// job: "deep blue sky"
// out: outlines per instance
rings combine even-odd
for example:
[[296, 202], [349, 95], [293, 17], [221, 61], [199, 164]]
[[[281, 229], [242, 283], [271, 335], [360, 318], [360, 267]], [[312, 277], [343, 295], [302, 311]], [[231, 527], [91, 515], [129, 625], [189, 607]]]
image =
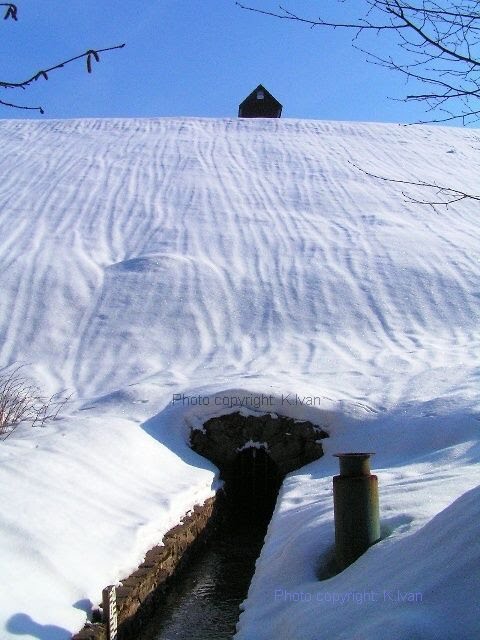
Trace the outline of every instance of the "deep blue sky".
[[[341, 30], [317, 29], [244, 11], [237, 7], [234, 0], [136, 0], [18, 0], [19, 22], [1, 21], [0, 49], [2, 63], [1, 80], [20, 81], [37, 71], [91, 48], [99, 48], [126, 42], [126, 49], [104, 55], [92, 74], [87, 75], [84, 60], [54, 73], [47, 82], [42, 80], [25, 91], [1, 90], [2, 99], [29, 105], [43, 105], [46, 116], [0, 107], [0, 118], [33, 118], [189, 116], [236, 117], [239, 102], [261, 82], [284, 105], [283, 117], [343, 120], [410, 122], [426, 117], [421, 105], [409, 105], [388, 98], [404, 96], [406, 89], [403, 78], [364, 61], [366, 57], [351, 47], [352, 34]], [[339, 18], [348, 18], [352, 5], [362, 7], [362, 0], [340, 5], [332, 0], [284, 0], [284, 6], [314, 17], [320, 6], [333, 6]], [[278, 0], [243, 0], [247, 4], [268, 9], [278, 9]], [[387, 51], [395, 51], [391, 36], [383, 38], [372, 36], [375, 45]], [[364, 38], [360, 43], [368, 48], [369, 42]]]

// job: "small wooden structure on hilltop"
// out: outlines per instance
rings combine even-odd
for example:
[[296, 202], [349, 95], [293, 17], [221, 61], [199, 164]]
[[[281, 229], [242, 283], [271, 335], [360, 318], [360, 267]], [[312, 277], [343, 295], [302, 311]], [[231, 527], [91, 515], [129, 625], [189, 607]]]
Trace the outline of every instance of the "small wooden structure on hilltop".
[[271, 94], [260, 84], [239, 106], [238, 117], [245, 118], [281, 118], [282, 106], [276, 98]]

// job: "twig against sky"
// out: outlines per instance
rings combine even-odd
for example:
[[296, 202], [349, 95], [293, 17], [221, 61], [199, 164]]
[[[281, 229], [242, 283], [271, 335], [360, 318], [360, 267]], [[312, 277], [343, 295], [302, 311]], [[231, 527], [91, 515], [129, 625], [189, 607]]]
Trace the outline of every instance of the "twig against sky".
[[[99, 54], [104, 52], [111, 51], [125, 47], [125, 43], [100, 49], [90, 49], [82, 53], [51, 66], [38, 71], [30, 77], [20, 82], [4, 81], [0, 80], [0, 87], [7, 89], [25, 89], [33, 83], [42, 78], [48, 80], [48, 74], [56, 70], [60, 69], [73, 62], [85, 58], [86, 60], [87, 73], [92, 73], [92, 61], [100, 62], [100, 58]], [[33, 106], [21, 105], [15, 102], [0, 99], [0, 104], [12, 108], [25, 110], [38, 111], [43, 115], [44, 109], [40, 106]], [[16, 5], [11, 3], [0, 3], [0, 6], [8, 7], [4, 17], [5, 21], [10, 18], [16, 21], [18, 20], [18, 9]]]

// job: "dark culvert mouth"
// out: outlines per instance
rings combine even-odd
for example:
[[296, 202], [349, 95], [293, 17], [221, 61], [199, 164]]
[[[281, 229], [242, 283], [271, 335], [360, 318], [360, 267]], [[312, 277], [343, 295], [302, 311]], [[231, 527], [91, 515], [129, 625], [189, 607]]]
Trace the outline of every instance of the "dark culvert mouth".
[[233, 462], [230, 477], [226, 480], [225, 487], [226, 507], [230, 512], [229, 517], [240, 526], [255, 523], [269, 522], [274, 510], [278, 494], [283, 478], [278, 468], [264, 448], [250, 447], [239, 452]]
[[305, 421], [301, 422], [272, 414], [256, 416], [233, 413], [208, 420], [201, 429], [192, 430], [190, 440], [192, 449], [213, 462], [219, 469], [224, 486], [217, 496], [218, 514], [205, 544], [201, 545], [190, 561], [173, 579], [155, 614], [141, 636], [141, 640], [231, 640], [235, 632], [241, 605], [246, 596], [275, 506], [281, 484], [286, 474], [322, 456], [323, 452], [320, 440], [329, 436], [322, 428]]

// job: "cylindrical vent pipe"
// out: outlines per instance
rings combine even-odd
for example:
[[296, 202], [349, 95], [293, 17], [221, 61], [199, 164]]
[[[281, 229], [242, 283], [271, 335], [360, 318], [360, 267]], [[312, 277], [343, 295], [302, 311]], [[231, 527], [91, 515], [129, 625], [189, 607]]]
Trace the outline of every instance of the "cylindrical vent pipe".
[[333, 476], [333, 486], [335, 529], [336, 562], [340, 571], [352, 563], [372, 545], [380, 539], [379, 501], [378, 494], [378, 478], [370, 473], [370, 465], [369, 460], [372, 453], [341, 453], [335, 454], [340, 460], [340, 475]]

